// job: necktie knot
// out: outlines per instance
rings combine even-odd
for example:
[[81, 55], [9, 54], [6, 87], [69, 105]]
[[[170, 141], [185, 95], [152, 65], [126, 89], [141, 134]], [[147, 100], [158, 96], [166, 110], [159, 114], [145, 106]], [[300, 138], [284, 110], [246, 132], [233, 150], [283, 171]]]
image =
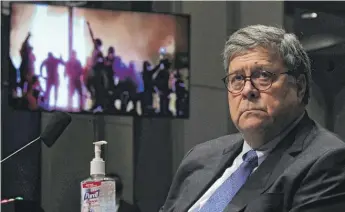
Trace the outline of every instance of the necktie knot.
[[244, 154], [242, 158], [244, 162], [252, 164], [256, 166], [257, 166], [258, 162], [258, 157], [255, 151], [256, 150], [252, 150], [248, 151], [248, 152]]

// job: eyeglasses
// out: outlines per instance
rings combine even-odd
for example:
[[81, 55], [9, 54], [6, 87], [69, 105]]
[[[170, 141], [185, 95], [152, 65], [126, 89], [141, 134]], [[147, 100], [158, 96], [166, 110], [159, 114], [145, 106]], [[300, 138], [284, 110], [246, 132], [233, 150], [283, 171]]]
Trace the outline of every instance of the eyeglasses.
[[233, 73], [228, 75], [223, 78], [221, 78], [229, 92], [236, 94], [241, 93], [243, 89], [247, 80], [251, 82], [252, 86], [256, 88], [257, 90], [262, 91], [268, 90], [272, 85], [272, 83], [276, 80], [277, 76], [283, 74], [294, 75], [294, 72], [289, 71], [277, 74], [268, 71], [262, 70], [258, 70], [253, 72], [250, 76], [245, 76], [239, 73]]

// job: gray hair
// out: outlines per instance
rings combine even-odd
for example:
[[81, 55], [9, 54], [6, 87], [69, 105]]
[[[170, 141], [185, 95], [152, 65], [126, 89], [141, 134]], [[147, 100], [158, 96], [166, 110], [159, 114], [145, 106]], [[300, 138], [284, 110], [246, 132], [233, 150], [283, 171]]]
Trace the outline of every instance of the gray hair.
[[295, 77], [304, 74], [306, 78], [307, 84], [306, 92], [303, 101], [304, 104], [308, 104], [310, 95], [311, 75], [311, 67], [308, 55], [295, 35], [291, 33], [287, 33], [283, 29], [270, 26], [260, 25], [252, 25], [240, 29], [231, 35], [225, 44], [224, 53], [223, 51], [224, 67], [227, 73], [230, 61], [236, 56], [243, 54], [250, 49], [258, 47], [262, 47], [269, 50], [274, 54], [278, 54], [282, 59], [287, 69], [292, 72], [296, 73]]

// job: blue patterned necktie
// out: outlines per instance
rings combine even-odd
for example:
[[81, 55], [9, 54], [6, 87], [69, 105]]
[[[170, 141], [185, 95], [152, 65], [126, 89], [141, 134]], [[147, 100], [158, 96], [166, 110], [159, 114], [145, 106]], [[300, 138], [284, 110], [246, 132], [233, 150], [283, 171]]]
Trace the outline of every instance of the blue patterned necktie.
[[207, 201], [203, 207], [197, 211], [202, 212], [222, 212], [226, 207], [245, 182], [254, 169], [254, 168], [258, 166], [258, 156], [254, 150], [250, 150], [245, 154], [243, 156], [243, 162], [237, 170], [225, 181], [217, 189]]

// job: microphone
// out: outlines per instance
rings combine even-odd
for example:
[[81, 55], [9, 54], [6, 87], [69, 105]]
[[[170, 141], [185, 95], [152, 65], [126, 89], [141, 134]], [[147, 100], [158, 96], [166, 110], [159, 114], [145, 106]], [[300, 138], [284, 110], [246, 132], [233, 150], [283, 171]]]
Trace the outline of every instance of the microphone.
[[71, 121], [71, 116], [68, 114], [63, 112], [57, 111], [55, 111], [52, 118], [49, 121], [42, 134], [37, 138], [33, 140], [13, 153], [8, 156], [2, 160], [1, 159], [0, 164], [18, 153], [35, 142], [39, 140], [42, 140], [45, 144], [46, 146], [51, 147], [60, 136], [70, 123]]
[[56, 111], [53, 116], [48, 123], [40, 137], [42, 140], [46, 145], [46, 146], [51, 147], [60, 136], [70, 123], [71, 121], [71, 117], [69, 114], [62, 112]]

